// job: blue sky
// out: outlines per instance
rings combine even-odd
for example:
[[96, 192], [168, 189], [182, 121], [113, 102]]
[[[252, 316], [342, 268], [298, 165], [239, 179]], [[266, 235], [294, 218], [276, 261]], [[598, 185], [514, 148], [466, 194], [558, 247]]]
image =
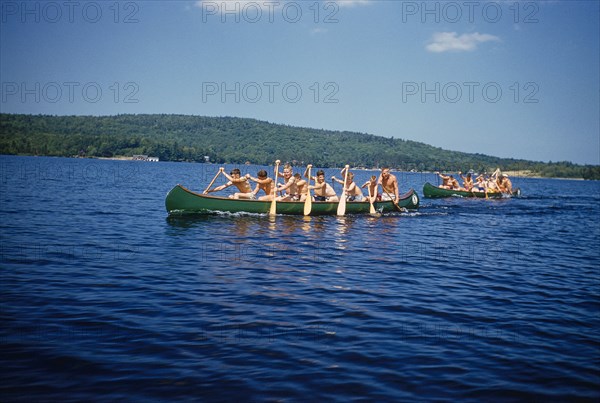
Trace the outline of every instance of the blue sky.
[[600, 1], [376, 1], [372, 0], [324, 1], [150, 1], [101, 2], [1, 1], [0, 18], [1, 112], [67, 115], [109, 115], [125, 113], [164, 113], [246, 117], [297, 126], [362, 132], [419, 141], [447, 149], [534, 160], [600, 164], [600, 61], [599, 27]]

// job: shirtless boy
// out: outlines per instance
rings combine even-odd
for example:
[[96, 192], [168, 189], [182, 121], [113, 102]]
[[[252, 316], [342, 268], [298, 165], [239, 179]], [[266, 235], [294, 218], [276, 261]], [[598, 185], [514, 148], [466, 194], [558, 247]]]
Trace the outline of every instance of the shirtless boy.
[[462, 175], [462, 172], [459, 172], [459, 175], [463, 181], [464, 189], [464, 190], [469, 191], [471, 191], [472, 190], [474, 185], [471, 173], [467, 173], [466, 177]]
[[298, 180], [296, 176], [293, 176], [292, 168], [290, 164], [286, 164], [283, 171], [284, 185], [277, 185], [277, 192], [286, 191], [282, 196], [277, 197], [277, 201], [300, 201], [301, 194], [298, 188]]
[[486, 191], [487, 184], [485, 178], [483, 174], [480, 174], [476, 179], [474, 184], [473, 185], [472, 191], [479, 191], [481, 192]]
[[303, 179], [299, 173], [294, 174], [294, 176], [296, 180], [297, 189], [299, 196], [300, 194], [300, 201], [304, 201], [306, 198], [306, 190], [305, 186], [307, 185], [307, 181]]
[[[362, 192], [361, 188], [358, 187], [354, 181], [354, 175], [352, 172], [348, 172], [347, 177], [346, 186], [345, 184], [347, 201], [363, 201], [364, 196]], [[336, 178], [335, 176], [332, 176], [332, 180], [341, 184], [344, 185], [344, 181]], [[344, 177], [346, 173], [346, 167], [341, 172], [341, 176]]]
[[319, 170], [313, 180], [315, 180], [315, 186], [309, 186], [309, 189], [314, 189], [314, 200], [319, 201], [338, 202], [339, 199], [334, 190], [330, 185], [326, 183], [325, 178], [325, 174], [323, 170]]
[[377, 177], [373, 174], [370, 179], [366, 182], [360, 187], [363, 188], [368, 187], [368, 191], [369, 197], [373, 199], [374, 202], [376, 200], [374, 200], [377, 196], [377, 185], [378, 185], [377, 181]]
[[245, 177], [250, 180], [257, 183], [256, 187], [252, 192], [248, 193], [235, 193], [233, 199], [256, 199], [257, 194], [261, 190], [265, 192], [265, 195], [258, 197], [257, 201], [258, 200], [264, 201], [268, 201], [272, 200], [272, 189], [273, 179], [268, 177], [266, 170], [260, 170], [258, 173], [258, 178], [255, 178], [248, 174]]
[[507, 175], [503, 174], [501, 174], [497, 180], [497, 184], [499, 188], [502, 193], [511, 194], [512, 194], [512, 184]]
[[396, 205], [398, 204], [399, 196], [399, 191], [398, 182], [396, 176], [390, 173], [390, 168], [385, 166], [382, 170], [380, 177], [377, 183], [382, 186], [383, 190], [383, 194], [381, 196], [381, 200], [393, 200]]
[[[233, 185], [236, 186], [240, 193], [251, 193], [251, 187], [246, 177], [240, 177], [241, 173], [237, 167], [230, 172], [231, 176], [224, 172], [224, 168], [220, 167], [219, 169], [228, 180], [229, 181], [225, 184], [217, 187], [211, 190], [206, 191], [205, 194], [208, 193], [217, 192], [227, 188]], [[230, 195], [229, 198], [234, 198], [234, 195]]]
[[442, 183], [439, 187], [443, 189], [449, 189], [460, 190], [460, 183], [451, 175], [444, 175], [438, 172], [438, 176], [442, 179]]

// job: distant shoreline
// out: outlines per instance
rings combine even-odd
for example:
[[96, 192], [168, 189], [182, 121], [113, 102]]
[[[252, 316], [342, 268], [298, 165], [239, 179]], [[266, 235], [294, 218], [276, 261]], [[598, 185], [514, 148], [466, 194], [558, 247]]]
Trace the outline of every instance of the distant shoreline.
[[[501, 172], [512, 178], [521, 178], [544, 179], [574, 180], [586, 180], [583, 178], [571, 178], [549, 177], [540, 176], [539, 174], [535, 173], [530, 170], [519, 170], [517, 171], [513, 170], [511, 171], [503, 171]], [[127, 156], [116, 156], [112, 157], [83, 157], [86, 158], [107, 160], [128, 161], [133, 161], [133, 157]], [[379, 168], [351, 168], [351, 170], [355, 170], [374, 171], [379, 170]], [[433, 174], [436, 172], [428, 171], [417, 171], [416, 173], [426, 173]], [[410, 171], [401, 171], [392, 169], [392, 171], [399, 172], [412, 172]], [[198, 162], [204, 164], [206, 163]]]
[[[542, 176], [530, 170], [508, 170], [501, 172], [512, 178], [550, 179], [567, 180], [587, 180], [581, 177], [576, 177], [570, 178], [560, 177]], [[69, 157], [51, 156], [45, 156], [48, 157], [69, 158], [90, 159], [104, 160], [123, 161], [137, 161], [131, 156], [118, 156], [108, 157], [86, 156], [73, 156]], [[435, 174], [435, 171], [403, 171], [392, 168], [392, 172], [420, 173]], [[368, 171], [377, 171], [381, 168], [371, 168], [359, 167], [357, 168], [351, 168], [351, 170]], [[5, 154], [3, 155], [26, 156], [37, 156], [39, 155], [16, 154]], [[209, 164], [213, 165], [216, 163], [210, 162], [196, 162], [194, 163], [205, 164]], [[194, 162], [192, 161], [161, 161], [164, 162]], [[441, 171], [452, 175], [453, 171]], [[341, 169], [341, 167], [331, 167], [331, 169]], [[245, 165], [243, 164], [236, 164], [232, 163], [231, 165]], [[216, 164], [220, 166], [225, 164]], [[595, 179], [587, 179], [591, 181]]]

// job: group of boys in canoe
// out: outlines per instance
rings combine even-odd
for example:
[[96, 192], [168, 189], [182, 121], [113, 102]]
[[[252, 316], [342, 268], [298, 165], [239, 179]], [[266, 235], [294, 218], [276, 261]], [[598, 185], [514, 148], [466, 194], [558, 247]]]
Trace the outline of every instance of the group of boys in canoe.
[[471, 173], [467, 173], [464, 177], [460, 171], [458, 173], [463, 182], [463, 187], [459, 184], [458, 180], [451, 175], [444, 175], [436, 172], [442, 180], [442, 184], [437, 187], [444, 189], [473, 192], [498, 193], [512, 194], [512, 183], [507, 175], [501, 173], [498, 168], [492, 175], [481, 174], [473, 181]]
[[[313, 191], [312, 196], [314, 201], [338, 202], [339, 198], [334, 189], [325, 179], [325, 174], [324, 170], [318, 170], [315, 176], [310, 176], [311, 165], [307, 166], [303, 176], [298, 173], [293, 174], [293, 167], [289, 164], [284, 164], [283, 172], [279, 172], [279, 166], [275, 167], [275, 179], [269, 177], [266, 170], [259, 170], [256, 178], [248, 174], [242, 176], [239, 169], [233, 169], [228, 175], [222, 166], [217, 175], [221, 173], [229, 180], [226, 184], [210, 189], [211, 183], [204, 193], [217, 192], [234, 185], [239, 191], [228, 197], [234, 199], [244, 199], [268, 201], [272, 201], [274, 196], [277, 202], [297, 201], [304, 202], [308, 193], [307, 188]], [[390, 168], [386, 167], [382, 168], [378, 178], [374, 175], [360, 187], [354, 182], [354, 175], [347, 166], [340, 171], [341, 180], [332, 175], [331, 180], [342, 185], [342, 192], [347, 201], [370, 202], [385, 200], [391, 200], [397, 205], [399, 198], [398, 180], [395, 175], [390, 173]], [[377, 192], [380, 185], [383, 191], [380, 195]], [[253, 190], [250, 182], [257, 183]], [[279, 183], [278, 177], [283, 178], [283, 183]], [[367, 188], [367, 197], [362, 191]], [[311, 179], [315, 185], [309, 184]], [[262, 191], [264, 195], [258, 195]], [[273, 190], [275, 185], [275, 196]]]

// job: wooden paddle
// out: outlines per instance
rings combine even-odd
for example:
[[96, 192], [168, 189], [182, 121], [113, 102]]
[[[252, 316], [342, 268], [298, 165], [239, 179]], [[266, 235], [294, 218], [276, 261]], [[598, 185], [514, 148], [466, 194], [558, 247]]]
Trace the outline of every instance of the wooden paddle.
[[341, 197], [338, 204], [337, 213], [338, 216], [343, 216], [345, 215], [346, 207], [346, 199], [347, 181], [349, 169], [349, 165], [346, 165], [345, 168], [344, 183], [343, 181], [342, 192]]
[[393, 204], [399, 212], [403, 212], [403, 210], [399, 207], [397, 203], [398, 201], [393, 199], [392, 197], [387, 191], [383, 185], [382, 184], [382, 188], [383, 190], [392, 202]]
[[273, 197], [272, 202], [270, 207], [270, 211], [269, 215], [271, 216], [275, 216], [276, 214], [276, 203], [277, 193], [276, 195], [278, 176], [278, 172], [279, 168], [280, 160], [276, 160], [275, 165], [276, 163], [275, 170], [275, 180], [273, 186]]
[[306, 169], [305, 174], [304, 176], [307, 177], [306, 191], [306, 195], [304, 207], [304, 215], [306, 216], [310, 215], [312, 208], [312, 199], [309, 186], [310, 186], [310, 174], [312, 166], [313, 165], [309, 164]]
[[210, 183], [204, 192], [204, 194], [207, 194], [209, 190], [212, 186], [219, 175], [223, 172], [223, 168], [219, 168], [219, 170]]
[[375, 196], [371, 195], [371, 187], [370, 183], [368, 188], [369, 194], [370, 210], [370, 214], [376, 214], [376, 211], [374, 205], [373, 200]]

